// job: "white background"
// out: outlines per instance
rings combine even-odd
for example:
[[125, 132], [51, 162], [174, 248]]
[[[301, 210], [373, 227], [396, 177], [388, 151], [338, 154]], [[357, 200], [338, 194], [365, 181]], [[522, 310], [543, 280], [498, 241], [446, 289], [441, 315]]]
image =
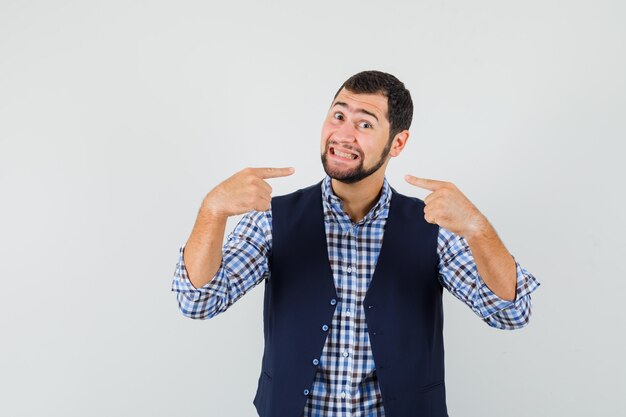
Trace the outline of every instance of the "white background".
[[416, 112], [408, 146], [389, 166], [388, 179], [398, 191], [423, 198], [427, 193], [403, 183], [403, 173], [454, 182], [492, 221], [511, 253], [540, 280], [531, 324], [521, 331], [505, 332], [489, 328], [452, 296], [445, 294], [448, 405], [451, 416], [621, 416], [626, 371], [623, 308], [625, 271], [623, 142], [626, 138], [626, 7], [622, 1], [517, 1], [321, 2], [101, 1], [0, 1], [0, 394], [0, 416], [255, 416], [252, 404], [262, 355], [262, 288], [256, 288], [224, 314], [206, 322], [182, 318], [170, 287], [179, 248], [187, 239], [203, 196], [216, 184], [245, 166], [295, 166], [295, 176], [271, 181], [277, 195], [320, 181], [319, 142], [322, 119], [338, 86], [351, 74], [374, 68], [396, 74], [412, 92]]

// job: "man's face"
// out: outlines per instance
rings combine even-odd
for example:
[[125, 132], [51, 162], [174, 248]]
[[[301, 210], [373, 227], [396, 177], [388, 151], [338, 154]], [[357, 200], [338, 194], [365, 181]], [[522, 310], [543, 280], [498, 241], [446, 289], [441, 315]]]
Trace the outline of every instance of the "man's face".
[[321, 157], [325, 172], [332, 178], [344, 183], [354, 183], [371, 175], [386, 165], [391, 144], [389, 140], [389, 132], [390, 126], [386, 116], [387, 112], [387, 98], [381, 94], [355, 94], [343, 88], [332, 103], [323, 125], [321, 141]]

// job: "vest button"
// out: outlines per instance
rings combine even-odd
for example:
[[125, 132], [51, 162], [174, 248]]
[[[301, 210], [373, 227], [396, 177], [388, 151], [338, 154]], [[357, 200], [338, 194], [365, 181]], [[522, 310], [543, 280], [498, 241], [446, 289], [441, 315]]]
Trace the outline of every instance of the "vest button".
[[337, 304], [337, 303], [336, 299], [331, 299], [330, 301], [330, 305], [334, 305], [333, 306]]
[[317, 359], [313, 359], [312, 363], [317, 366], [319, 364], [319, 360]]
[[324, 332], [328, 331], [329, 328], [328, 325], [324, 324], [322, 327], [322, 329]]
[[306, 388], [303, 392], [303, 393], [305, 396], [309, 394], [309, 390], [307, 389]]

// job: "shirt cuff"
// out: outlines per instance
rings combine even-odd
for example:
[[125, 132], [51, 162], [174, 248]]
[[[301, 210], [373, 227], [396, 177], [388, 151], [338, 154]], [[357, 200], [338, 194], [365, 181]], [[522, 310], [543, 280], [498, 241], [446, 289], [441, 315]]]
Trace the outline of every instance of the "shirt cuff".
[[223, 298], [228, 295], [227, 288], [223, 276], [223, 269], [221, 265], [216, 274], [208, 283], [203, 286], [198, 288], [194, 287], [189, 278], [185, 264], [183, 255], [185, 246], [184, 245], [179, 248], [179, 255], [173, 280], [171, 290], [182, 295], [190, 301], [202, 301], [212, 296]]
[[477, 299], [479, 300], [477, 307], [481, 317], [485, 319], [499, 312], [512, 308], [527, 308], [530, 294], [538, 288], [540, 284], [535, 277], [519, 264], [513, 256], [516, 266], [516, 295], [514, 300], [504, 300], [497, 295], [481, 280], [481, 285]]

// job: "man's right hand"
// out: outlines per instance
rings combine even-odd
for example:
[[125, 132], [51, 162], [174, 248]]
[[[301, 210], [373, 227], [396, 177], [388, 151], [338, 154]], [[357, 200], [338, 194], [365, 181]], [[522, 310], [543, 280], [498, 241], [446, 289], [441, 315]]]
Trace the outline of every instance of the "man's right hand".
[[226, 217], [245, 213], [252, 210], [261, 211], [267, 211], [270, 207], [272, 188], [264, 179], [288, 176], [295, 172], [294, 168], [246, 168], [227, 179], [218, 185], [206, 195], [203, 201], [201, 210], [210, 216], [221, 217]]

